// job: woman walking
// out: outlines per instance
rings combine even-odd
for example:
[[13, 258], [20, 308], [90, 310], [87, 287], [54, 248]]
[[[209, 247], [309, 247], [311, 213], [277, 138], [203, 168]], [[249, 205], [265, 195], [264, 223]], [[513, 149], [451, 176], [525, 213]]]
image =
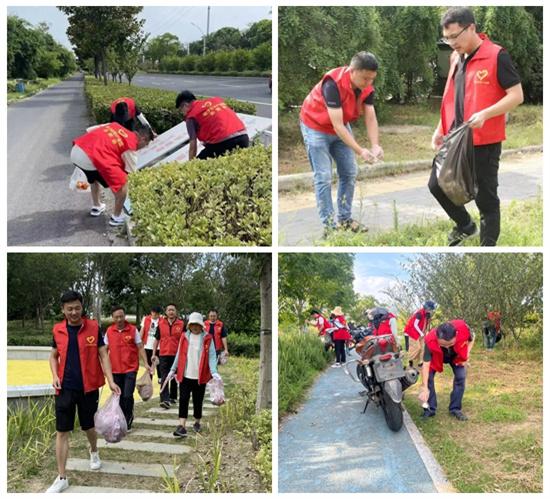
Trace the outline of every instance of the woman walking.
[[336, 329], [333, 333], [333, 339], [336, 356], [336, 362], [330, 367], [338, 368], [344, 365], [346, 360], [346, 354], [345, 347], [346, 341], [353, 339], [350, 334], [346, 319], [340, 306], [338, 306], [331, 312], [335, 316], [333, 322]]

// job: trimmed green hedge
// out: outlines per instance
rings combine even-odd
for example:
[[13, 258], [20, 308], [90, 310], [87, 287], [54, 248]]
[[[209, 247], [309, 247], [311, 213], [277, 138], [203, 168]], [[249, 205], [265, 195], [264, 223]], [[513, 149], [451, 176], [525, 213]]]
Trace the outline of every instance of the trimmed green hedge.
[[145, 246], [217, 246], [258, 245], [267, 246], [271, 244], [271, 186], [272, 180], [271, 149], [257, 145], [246, 149], [238, 150], [231, 154], [213, 159], [203, 160], [196, 159], [185, 163], [173, 163], [143, 170], [129, 175], [129, 194], [132, 202], [134, 226], [132, 232], [137, 244]]
[[[131, 97], [135, 99], [138, 106], [144, 114], [156, 133], [160, 134], [182, 122], [181, 112], [175, 108], [175, 100], [178, 92], [110, 82], [105, 86], [102, 80], [97, 80], [93, 77], [85, 77], [85, 93], [89, 109], [97, 123], [107, 123], [110, 119], [110, 104], [119, 97]], [[227, 104], [236, 112], [255, 115], [256, 109], [254, 104], [226, 98]]]
[[230, 333], [227, 338], [228, 342], [228, 351], [231, 356], [242, 356], [250, 358], [258, 358], [260, 353], [260, 341], [259, 332], [255, 335], [249, 335], [241, 333]]
[[219, 71], [203, 72], [195, 71], [173, 70], [167, 70], [165, 71], [152, 69], [148, 69], [144, 72], [152, 74], [170, 74], [198, 76], [218, 76], [225, 77], [223, 76], [232, 77], [262, 77], [267, 78], [271, 75], [271, 71], [257, 71], [253, 70], [239, 71]]

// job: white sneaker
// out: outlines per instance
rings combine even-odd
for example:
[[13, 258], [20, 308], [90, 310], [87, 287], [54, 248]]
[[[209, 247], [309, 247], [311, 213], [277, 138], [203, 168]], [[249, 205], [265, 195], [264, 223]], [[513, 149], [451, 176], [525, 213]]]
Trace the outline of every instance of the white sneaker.
[[91, 216], [97, 217], [101, 215], [106, 209], [106, 205], [103, 203], [102, 203], [98, 206], [92, 206], [90, 213]]
[[101, 460], [100, 460], [98, 452], [97, 451], [95, 452], [90, 452], [90, 469], [93, 470], [97, 470], [101, 468]]
[[111, 215], [109, 222], [109, 225], [115, 227], [123, 226], [125, 224], [126, 218], [124, 214], [122, 214], [119, 216]]
[[340, 363], [335, 363], [330, 367], [335, 368], [339, 368], [341, 366]]
[[60, 493], [67, 489], [69, 487], [69, 483], [67, 478], [62, 479], [58, 475], [55, 480], [51, 486], [47, 489], [46, 493]]

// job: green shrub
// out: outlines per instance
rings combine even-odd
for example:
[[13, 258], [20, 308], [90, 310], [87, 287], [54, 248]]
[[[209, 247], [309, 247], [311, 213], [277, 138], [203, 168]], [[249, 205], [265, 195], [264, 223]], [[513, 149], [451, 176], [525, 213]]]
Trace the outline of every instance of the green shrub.
[[251, 51], [248, 51], [244, 49], [238, 49], [232, 52], [232, 68], [237, 71], [242, 71], [252, 69], [252, 55]]
[[258, 358], [260, 353], [260, 344], [259, 331], [257, 335], [251, 335], [240, 333], [232, 333], [228, 335], [228, 349], [231, 356], [242, 356], [252, 358]]
[[260, 146], [254, 146], [247, 149], [237, 150], [232, 154], [208, 160], [195, 160], [184, 163], [172, 163], [134, 173], [129, 175], [129, 190], [134, 213], [133, 218], [135, 224], [133, 232], [138, 244], [148, 246], [198, 246], [271, 245], [271, 149]]
[[219, 51], [215, 53], [216, 71], [221, 72], [225, 72], [231, 70], [231, 52], [227, 51]]
[[[110, 105], [117, 98], [124, 96], [134, 98], [138, 106], [147, 118], [154, 129], [159, 134], [181, 123], [182, 119], [181, 112], [175, 108], [175, 100], [178, 92], [133, 86], [111, 82], [105, 86], [103, 82], [91, 77], [86, 77], [85, 84], [85, 92], [89, 109], [98, 124], [110, 121]], [[255, 105], [229, 98], [225, 98], [227, 103], [234, 111], [247, 114], [255, 114]]]

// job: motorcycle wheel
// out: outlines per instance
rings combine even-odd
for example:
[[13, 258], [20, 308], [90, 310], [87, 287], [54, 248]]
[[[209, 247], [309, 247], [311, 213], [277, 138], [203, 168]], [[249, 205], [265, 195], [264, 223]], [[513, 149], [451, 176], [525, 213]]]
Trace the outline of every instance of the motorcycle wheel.
[[387, 393], [383, 392], [382, 401], [382, 406], [384, 414], [387, 425], [391, 430], [395, 432], [399, 431], [402, 427], [403, 423], [403, 415], [401, 407], [401, 404], [395, 402], [391, 398]]
[[357, 365], [357, 369], [356, 370], [357, 376], [363, 386], [369, 390], [370, 388], [367, 381], [365, 367], [361, 365]]

